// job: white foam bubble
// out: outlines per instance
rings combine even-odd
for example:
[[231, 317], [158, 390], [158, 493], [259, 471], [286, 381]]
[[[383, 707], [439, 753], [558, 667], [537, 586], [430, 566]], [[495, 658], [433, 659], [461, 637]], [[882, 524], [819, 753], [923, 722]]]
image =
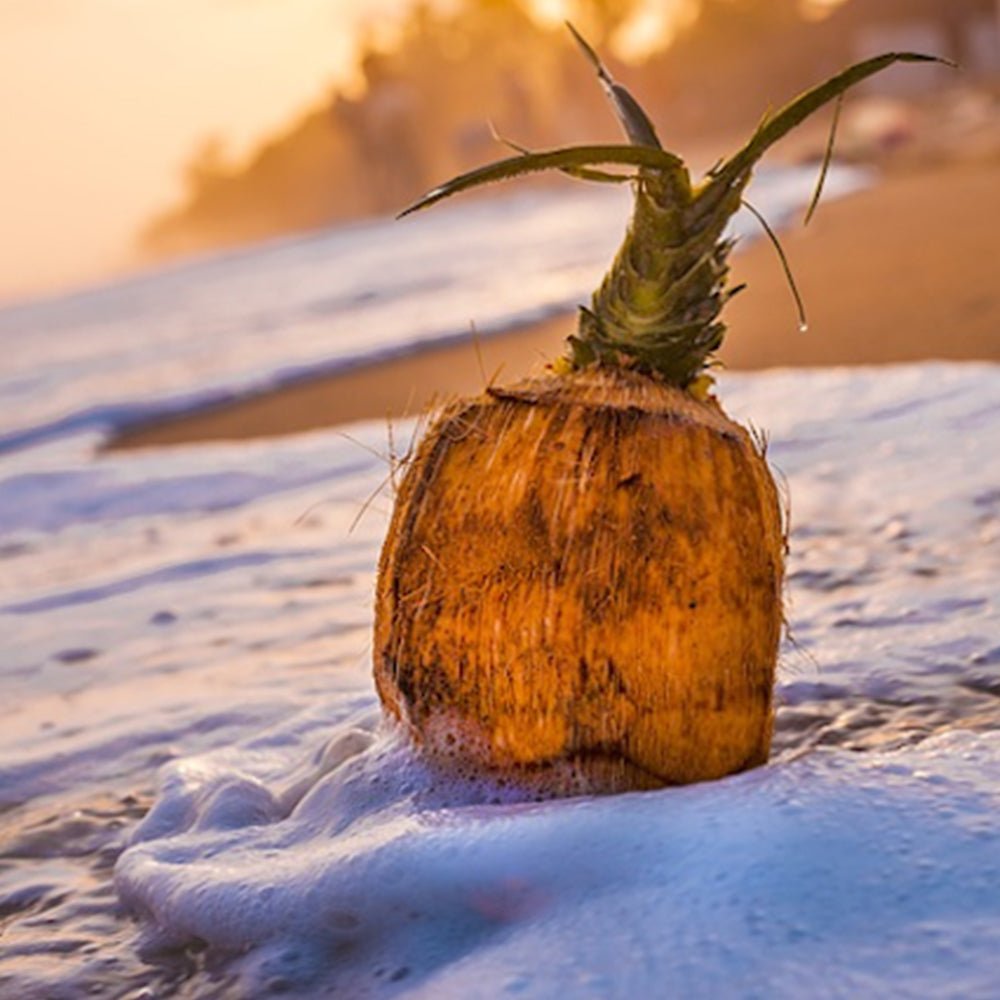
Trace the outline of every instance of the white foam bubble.
[[[489, 788], [441, 779], [397, 737], [370, 717], [342, 725], [325, 747], [352, 745], [331, 770], [317, 764], [315, 783], [286, 815], [266, 817], [262, 805], [282, 798], [232, 765], [232, 752], [169, 770], [158, 808], [160, 836], [137, 843], [119, 861], [116, 878], [123, 900], [154, 925], [160, 944], [201, 941], [222, 952], [254, 952], [238, 965], [242, 987], [254, 994], [279, 980], [297, 991], [332, 989], [350, 994], [479, 995], [483, 982], [527, 996], [551, 996], [573, 981], [584, 995], [655, 995], [665, 981], [681, 995], [722, 995], [733, 982], [777, 996], [827, 995], [817, 972], [836, 968], [838, 988], [926, 980], [976, 990], [994, 974], [993, 948], [977, 930], [1000, 918], [1000, 811], [1000, 733], [950, 732], [907, 750], [857, 756], [828, 751], [717, 782], [650, 793], [516, 805], [491, 805]], [[193, 816], [177, 808], [176, 833], [163, 835], [164, 803], [196, 803]], [[947, 953], [948, 976], [934, 965]], [[138, 838], [150, 838], [152, 815]]]

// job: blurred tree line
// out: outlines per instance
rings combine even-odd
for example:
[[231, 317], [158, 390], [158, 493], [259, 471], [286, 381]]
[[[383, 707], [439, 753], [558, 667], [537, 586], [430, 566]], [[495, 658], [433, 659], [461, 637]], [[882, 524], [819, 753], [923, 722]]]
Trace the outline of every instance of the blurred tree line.
[[[622, 141], [591, 70], [562, 27], [540, 21], [529, 0], [459, 0], [443, 8], [425, 2], [412, 9], [393, 48], [366, 45], [359, 60], [364, 86], [359, 98], [336, 93], [260, 145], [245, 164], [229, 164], [219, 139], [210, 139], [197, 149], [185, 172], [186, 193], [182, 203], [154, 219], [140, 236], [143, 250], [157, 256], [234, 244], [317, 227], [336, 221], [395, 211], [441, 180], [506, 153], [491, 134], [491, 121], [501, 134], [527, 146], [546, 147], [578, 142]], [[850, 9], [879, 7], [879, 0], [848, 2], [822, 21], [803, 17], [805, 0], [686, 0], [690, 17], [668, 47], [649, 46], [641, 62], [625, 67], [615, 58], [613, 44], [646, 5], [637, 0], [578, 0], [573, 18], [608, 57], [609, 66], [644, 101], [666, 146], [686, 153], [688, 145], [751, 128], [765, 107], [780, 104], [799, 90], [842, 67], [850, 58]], [[910, 12], [922, 0], [906, 0]], [[959, 6], [979, 0], [953, 0]]]

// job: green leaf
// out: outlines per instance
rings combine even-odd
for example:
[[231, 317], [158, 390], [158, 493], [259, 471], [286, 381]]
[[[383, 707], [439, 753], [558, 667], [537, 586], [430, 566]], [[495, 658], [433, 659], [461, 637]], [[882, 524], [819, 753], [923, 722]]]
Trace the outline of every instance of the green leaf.
[[646, 146], [612, 145], [586, 145], [518, 155], [465, 173], [433, 189], [399, 214], [398, 219], [434, 204], [449, 196], [486, 184], [547, 170], [572, 171], [600, 165], [628, 165], [666, 173], [686, 175], [686, 167], [680, 158], [663, 150]]
[[808, 226], [819, 203], [832, 159], [838, 125], [843, 103], [843, 93], [837, 97], [833, 117], [817, 182], [811, 199], [803, 220], [803, 226]]
[[808, 324], [803, 300], [799, 291], [786, 255], [778, 237], [761, 212], [745, 199], [741, 203], [756, 219], [761, 226], [776, 252], [784, 272], [785, 277], [795, 302], [797, 310], [800, 331], [804, 332], [808, 329]]
[[662, 148], [651, 120], [638, 102], [626, 88], [613, 79], [595, 51], [570, 22], [566, 21], [566, 26], [590, 63], [592, 64], [603, 87], [611, 103], [615, 114], [631, 144]]
[[855, 64], [821, 84], [809, 90], [763, 121], [746, 145], [719, 167], [713, 176], [715, 181], [730, 182], [752, 167], [768, 149], [821, 107], [864, 80], [898, 62], [923, 63], [937, 63], [954, 66], [949, 60], [934, 56], [910, 52], [894, 52], [884, 54]]
[[[600, 183], [610, 183], [617, 184], [630, 182], [636, 179], [636, 174], [620, 174], [585, 168], [562, 168], [561, 172], [576, 179]], [[533, 150], [505, 137], [496, 130], [491, 121], [490, 128], [495, 140], [522, 155], [531, 155]]]

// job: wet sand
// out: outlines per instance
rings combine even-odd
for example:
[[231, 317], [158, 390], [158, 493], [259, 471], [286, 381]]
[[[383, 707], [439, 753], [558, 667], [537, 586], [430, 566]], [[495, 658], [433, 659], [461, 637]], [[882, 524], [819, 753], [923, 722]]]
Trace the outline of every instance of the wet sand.
[[[809, 332], [800, 334], [794, 304], [773, 248], [762, 239], [733, 257], [733, 282], [749, 284], [727, 309], [729, 334], [721, 356], [729, 368], [877, 364], [934, 359], [1000, 361], [1000, 274], [997, 223], [1000, 218], [1000, 163], [991, 158], [922, 165], [892, 172], [867, 191], [821, 206], [809, 228], [789, 227], [781, 238], [808, 310]], [[510, 381], [538, 369], [560, 352], [563, 338], [573, 330], [574, 316], [568, 315], [458, 345], [433, 349], [280, 388], [220, 406], [125, 431], [111, 447], [140, 447], [219, 439], [233, 440], [286, 434], [367, 419], [390, 419], [416, 414], [456, 394], [476, 393], [491, 381]]]

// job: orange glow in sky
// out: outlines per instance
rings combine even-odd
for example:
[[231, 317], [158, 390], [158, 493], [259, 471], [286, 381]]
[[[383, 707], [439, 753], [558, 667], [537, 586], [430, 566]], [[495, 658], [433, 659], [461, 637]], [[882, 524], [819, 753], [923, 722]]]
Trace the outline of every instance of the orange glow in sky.
[[[699, 0], [643, 0], [636, 7], [632, 15], [611, 40], [611, 46], [618, 56], [633, 60], [641, 60], [655, 50], [663, 49], [681, 29], [692, 21], [697, 14]], [[540, 20], [554, 24], [560, 23], [576, 15], [573, 0], [533, 0], [533, 7]]]
[[181, 189], [180, 171], [197, 142], [218, 132], [237, 156], [265, 133], [287, 123], [291, 114], [320, 100], [333, 84], [350, 80], [356, 37], [366, 23], [399, 9], [405, 0], [1, 0], [0, 7], [0, 230], [0, 299], [85, 280], [125, 265], [132, 233], [151, 213], [176, 199]]
[[[325, 99], [332, 87], [351, 84], [358, 39], [373, 31], [379, 33], [416, 0], [0, 0], [0, 259], [0, 301], [97, 278], [129, 266], [133, 235], [155, 212], [176, 203], [183, 191], [182, 168], [208, 136], [221, 136], [228, 159], [241, 159], [260, 139], [291, 124], [295, 115]], [[610, 43], [622, 55], [640, 59], [688, 18], [697, 0], [644, 0], [637, 16]], [[533, 0], [538, 17], [559, 21], [571, 13], [572, 0]]]

